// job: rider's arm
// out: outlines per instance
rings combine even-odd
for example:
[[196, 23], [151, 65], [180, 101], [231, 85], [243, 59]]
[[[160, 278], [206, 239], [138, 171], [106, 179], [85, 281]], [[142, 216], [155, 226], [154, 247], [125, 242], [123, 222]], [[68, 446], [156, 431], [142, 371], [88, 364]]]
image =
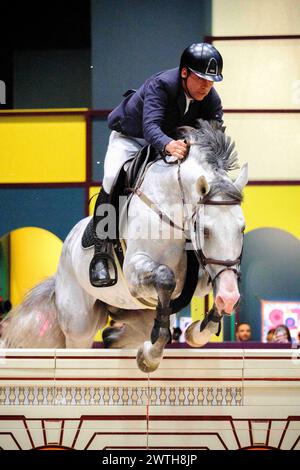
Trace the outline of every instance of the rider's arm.
[[170, 143], [173, 139], [169, 137], [163, 132], [161, 128], [165, 118], [166, 111], [168, 104], [168, 96], [163, 84], [158, 80], [151, 80], [146, 86], [144, 99], [143, 122], [143, 132], [145, 140], [156, 148], [159, 152], [164, 152], [166, 145]]

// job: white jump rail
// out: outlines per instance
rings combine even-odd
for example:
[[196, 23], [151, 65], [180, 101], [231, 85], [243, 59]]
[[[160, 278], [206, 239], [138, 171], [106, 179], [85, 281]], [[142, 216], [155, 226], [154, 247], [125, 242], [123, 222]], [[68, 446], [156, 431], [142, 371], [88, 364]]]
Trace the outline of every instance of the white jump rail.
[[234, 450], [248, 448], [300, 449], [300, 350], [294, 349], [265, 350], [253, 349], [170, 349], [165, 351], [164, 358], [158, 370], [150, 375], [143, 374], [137, 367], [134, 350], [25, 350], [1, 349], [0, 354], [0, 449], [7, 450], [42, 448], [101, 449], [227, 449]]

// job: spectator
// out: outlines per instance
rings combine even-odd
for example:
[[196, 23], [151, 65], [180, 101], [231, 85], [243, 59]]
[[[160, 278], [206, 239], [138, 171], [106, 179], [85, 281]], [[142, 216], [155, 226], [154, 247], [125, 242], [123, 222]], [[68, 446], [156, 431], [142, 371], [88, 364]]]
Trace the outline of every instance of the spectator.
[[176, 327], [173, 329], [172, 342], [180, 342], [180, 338], [182, 334], [182, 331], [180, 327]]
[[273, 338], [272, 337], [272, 342], [279, 343], [290, 343], [293, 341], [292, 340], [289, 329], [286, 325], [280, 325], [276, 327]]
[[241, 342], [243, 342], [250, 341], [251, 337], [251, 328], [250, 324], [246, 323], [241, 323], [237, 325], [236, 330], [236, 341]]
[[275, 330], [275, 328], [273, 328], [268, 331], [266, 339], [268, 343], [272, 342]]

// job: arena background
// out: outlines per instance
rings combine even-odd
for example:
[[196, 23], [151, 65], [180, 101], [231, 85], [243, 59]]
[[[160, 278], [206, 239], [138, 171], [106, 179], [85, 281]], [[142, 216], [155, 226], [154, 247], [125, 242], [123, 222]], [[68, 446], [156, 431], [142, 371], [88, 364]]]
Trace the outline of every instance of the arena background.
[[[4, 11], [1, 44], [0, 80], [5, 83], [5, 101], [0, 99], [0, 237], [0, 296], [16, 305], [31, 286], [55, 271], [63, 240], [73, 225], [81, 218], [92, 212], [92, 205], [88, 206], [89, 197], [99, 190], [103, 173], [103, 163], [109, 134], [106, 123], [107, 112], [119, 103], [123, 92], [129, 88], [136, 88], [152, 73], [177, 66], [181, 51], [191, 42], [212, 41], [224, 57], [224, 81], [216, 86], [224, 104], [226, 129], [236, 142], [241, 164], [249, 161], [250, 181], [245, 193], [243, 205], [247, 226], [242, 267], [241, 305], [236, 317], [241, 321], [249, 321], [253, 328], [253, 340], [260, 340], [260, 300], [299, 300], [300, 256], [300, 171], [299, 167], [300, 145], [300, 0], [191, 0], [187, 2], [180, 0], [127, 1], [111, 0], [60, 3], [49, 0], [37, 9], [28, 2], [22, 6], [13, 1]], [[194, 319], [202, 317], [211, 300], [195, 299], [182, 315], [191, 314]], [[223, 339], [233, 339], [234, 317], [225, 324]]]

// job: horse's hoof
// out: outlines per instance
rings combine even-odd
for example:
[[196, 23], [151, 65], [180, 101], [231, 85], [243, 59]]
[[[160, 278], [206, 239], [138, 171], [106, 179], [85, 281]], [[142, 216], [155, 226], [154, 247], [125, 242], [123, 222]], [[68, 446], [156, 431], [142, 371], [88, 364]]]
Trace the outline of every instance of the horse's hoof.
[[196, 321], [191, 324], [186, 330], [185, 335], [186, 341], [190, 346], [200, 348], [204, 346], [209, 342], [212, 335], [217, 334], [219, 328], [219, 324], [213, 321], [209, 321], [204, 327], [201, 332], [201, 328], [202, 322], [200, 321]]
[[188, 345], [192, 347], [198, 348], [199, 346], [199, 344], [195, 343], [193, 339], [193, 330], [194, 332], [195, 328], [199, 328], [199, 332], [200, 331], [200, 327], [201, 321], [196, 321], [192, 323], [191, 323], [185, 332], [185, 340]]
[[152, 347], [152, 343], [150, 341], [146, 341], [138, 350], [136, 358], [137, 362], [137, 364], [140, 370], [145, 373], [150, 373], [155, 371], [158, 367], [160, 363], [160, 359], [155, 361], [149, 359], [149, 355], [148, 352], [151, 347]]

